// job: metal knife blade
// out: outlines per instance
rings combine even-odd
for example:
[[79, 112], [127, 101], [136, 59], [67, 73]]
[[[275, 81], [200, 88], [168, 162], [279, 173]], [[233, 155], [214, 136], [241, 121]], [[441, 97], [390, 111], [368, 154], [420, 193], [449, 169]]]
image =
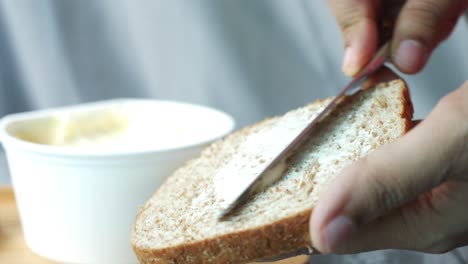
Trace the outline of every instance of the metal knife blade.
[[220, 220], [225, 219], [233, 209], [237, 207], [250, 197], [260, 186], [264, 186], [266, 182], [271, 183], [276, 181], [281, 178], [284, 172], [279, 165], [288, 158], [289, 154], [299, 147], [306, 140], [310, 137], [313, 130], [319, 122], [320, 122], [339, 104], [344, 96], [354, 93], [360, 88], [360, 84], [371, 74], [375, 72], [383, 66], [389, 57], [390, 47], [390, 43], [386, 42], [377, 52], [371, 60], [351, 81], [304, 129], [300, 132], [298, 136], [291, 141], [284, 149], [280, 151], [270, 163], [248, 184], [246, 189], [234, 190], [238, 192], [230, 197], [235, 197], [230, 201], [226, 201], [219, 217]]

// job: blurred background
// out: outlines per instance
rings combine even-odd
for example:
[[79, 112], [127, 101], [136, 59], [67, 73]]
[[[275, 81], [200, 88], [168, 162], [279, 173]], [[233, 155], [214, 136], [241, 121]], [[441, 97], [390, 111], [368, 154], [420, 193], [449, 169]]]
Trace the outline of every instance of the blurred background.
[[[0, 0], [0, 99], [0, 117], [12, 113], [120, 97], [133, 97], [177, 100], [212, 106], [234, 115], [239, 127], [298, 107], [320, 98], [335, 95], [348, 80], [341, 72], [343, 45], [335, 20], [327, 6], [327, 1], [303, 0], [288, 1], [276, 0], [206, 0], [194, 1], [172, 0], [126, 0], [75, 1], [71, 0]], [[414, 103], [416, 118], [423, 118], [443, 95], [460, 86], [468, 77], [468, 23], [460, 22], [451, 37], [435, 53], [432, 60], [423, 72], [415, 76], [404, 76], [408, 82]], [[0, 150], [0, 184], [8, 184], [9, 178], [3, 152]]]
[[[234, 116], [239, 127], [279, 114], [321, 98], [335, 95], [350, 80], [341, 73], [343, 45], [338, 28], [325, 0], [200, 0], [196, 1], [170, 0], [0, 0], [0, 118], [7, 114], [114, 98], [129, 97], [175, 100], [206, 105], [220, 109]], [[451, 37], [438, 48], [424, 71], [416, 76], [403, 76], [407, 81], [415, 108], [415, 118], [424, 118], [442, 96], [459, 87], [468, 77], [468, 22], [460, 21]], [[384, 253], [374, 252], [343, 257], [338, 255], [313, 257], [313, 263], [463, 263], [461, 255], [468, 257], [466, 250], [437, 255], [388, 250]], [[3, 151], [0, 146], [0, 185], [9, 184], [10, 180]]]

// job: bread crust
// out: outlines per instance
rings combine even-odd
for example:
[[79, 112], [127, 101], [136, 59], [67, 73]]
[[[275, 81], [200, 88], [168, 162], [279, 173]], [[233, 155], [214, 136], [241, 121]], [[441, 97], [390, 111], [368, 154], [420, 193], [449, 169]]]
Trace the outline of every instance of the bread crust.
[[[140, 263], [150, 263], [154, 264], [167, 263], [175, 264], [176, 263], [198, 264], [207, 263], [245, 263], [260, 259], [271, 257], [290, 252], [311, 245], [311, 237], [309, 233], [309, 222], [311, 213], [313, 208], [300, 212], [290, 217], [285, 218], [273, 223], [256, 228], [228, 234], [191, 243], [183, 244], [162, 249], [141, 248], [132, 243], [133, 249], [137, 256]], [[400, 115], [405, 121], [405, 132], [409, 131], [412, 127], [413, 107], [410, 98], [409, 92], [405, 83], [401, 80], [396, 80], [389, 83], [388, 86], [398, 82], [401, 87], [403, 102], [401, 102], [402, 107]], [[164, 183], [156, 193], [163, 191], [166, 188]], [[246, 133], [249, 127], [238, 132], [239, 133]], [[140, 217], [144, 207], [138, 215], [136, 222]]]
[[401, 116], [405, 121], [405, 133], [412, 129], [413, 127], [413, 123], [412, 119], [413, 119], [414, 110], [410, 95], [409, 88], [408, 90], [406, 82], [400, 79], [401, 80], [397, 80], [394, 82], [400, 82], [403, 86], [402, 95], [404, 99], [403, 104], [403, 108], [401, 112]]
[[253, 261], [257, 259], [271, 257], [290, 252], [296, 249], [310, 245], [310, 238], [308, 226], [311, 210], [307, 210], [296, 215], [262, 227], [257, 229], [252, 229], [236, 233], [223, 235], [214, 239], [208, 239], [189, 244], [158, 250], [134, 248], [140, 263], [149, 263], [153, 264], [168, 263], [185, 263], [189, 264], [202, 263], [245, 263]]

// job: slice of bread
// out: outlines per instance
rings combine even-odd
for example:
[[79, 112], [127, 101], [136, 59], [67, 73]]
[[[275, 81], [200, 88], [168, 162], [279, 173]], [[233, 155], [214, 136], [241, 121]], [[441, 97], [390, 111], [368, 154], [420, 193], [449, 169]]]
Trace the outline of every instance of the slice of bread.
[[226, 221], [218, 221], [223, 198], [219, 190], [228, 191], [231, 184], [225, 188], [226, 183], [234, 184], [236, 180], [225, 178], [237, 177], [239, 181], [248, 176], [236, 174], [236, 168], [243, 168], [254, 174], [272, 157], [273, 150], [283, 145], [314, 118], [331, 99], [321, 100], [304, 107], [289, 112], [282, 116], [269, 119], [243, 129], [213, 144], [201, 153], [200, 157], [191, 161], [171, 175], [145, 205], [141, 208], [134, 225], [131, 241], [140, 263], [244, 263], [293, 251], [311, 243], [308, 227], [310, 214], [320, 195], [343, 168], [381, 146], [401, 136], [410, 129], [413, 111], [406, 86], [401, 79], [383, 83], [347, 98], [317, 128], [307, 144], [287, 161], [288, 168], [281, 179], [250, 199]]

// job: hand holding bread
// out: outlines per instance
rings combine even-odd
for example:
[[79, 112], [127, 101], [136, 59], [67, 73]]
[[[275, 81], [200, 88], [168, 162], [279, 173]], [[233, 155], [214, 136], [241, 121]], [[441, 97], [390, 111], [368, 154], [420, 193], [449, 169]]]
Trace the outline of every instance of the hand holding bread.
[[391, 248], [405, 249], [436, 253], [442, 253], [457, 247], [468, 244], [468, 172], [468, 81], [461, 88], [443, 98], [428, 117], [404, 136], [383, 147], [343, 170], [320, 199], [311, 217], [311, 231], [313, 244], [323, 253], [352, 253]]
[[[468, 166], [468, 81], [462, 87], [443, 98], [428, 117], [409, 133], [348, 167], [338, 176], [329, 189], [321, 198], [311, 217], [312, 243], [323, 253], [351, 253], [390, 248], [408, 249], [436, 253], [440, 253], [468, 244]], [[344, 35], [346, 48], [343, 69], [346, 74], [353, 75], [374, 54], [378, 39], [384, 38], [387, 33], [393, 34], [392, 47], [392, 62], [404, 73], [416, 73], [423, 68], [434, 48], [449, 35], [468, 5], [466, 0], [386, 0], [343, 1], [331, 0], [329, 2]]]

